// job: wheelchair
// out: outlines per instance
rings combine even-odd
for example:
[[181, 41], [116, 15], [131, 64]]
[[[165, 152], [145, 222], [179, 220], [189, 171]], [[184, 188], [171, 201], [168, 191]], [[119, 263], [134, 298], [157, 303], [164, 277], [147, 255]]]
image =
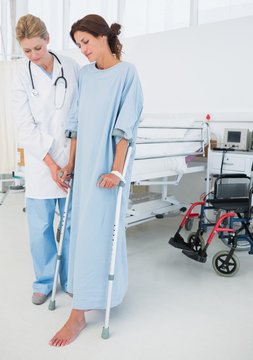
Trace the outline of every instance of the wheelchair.
[[[212, 262], [213, 267], [217, 274], [227, 277], [232, 276], [239, 270], [240, 265], [239, 260], [235, 253], [239, 243], [248, 243], [249, 254], [253, 254], [253, 235], [250, 230], [252, 215], [252, 193], [251, 178], [243, 174], [223, 174], [216, 177], [214, 184], [214, 190], [211, 196], [204, 201], [196, 202], [191, 205], [185, 215], [175, 235], [169, 240], [169, 244], [177, 248], [182, 249], [183, 254], [192, 259], [201, 263], [205, 263], [207, 259], [207, 250], [216, 234], [225, 243], [229, 246], [230, 250], [228, 251], [223, 250], [214, 255]], [[180, 234], [187, 221], [196, 217], [199, 219], [198, 228], [196, 232], [189, 235], [186, 242]], [[213, 209], [218, 215], [215, 222], [206, 221], [206, 212]], [[204, 234], [209, 226], [213, 229], [205, 242], [204, 238]], [[197, 213], [195, 208], [199, 205], [200, 209]]]

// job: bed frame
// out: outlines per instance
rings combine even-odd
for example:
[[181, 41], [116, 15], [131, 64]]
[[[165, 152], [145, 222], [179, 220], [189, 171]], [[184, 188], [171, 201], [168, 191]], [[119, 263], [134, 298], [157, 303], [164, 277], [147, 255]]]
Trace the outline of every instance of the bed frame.
[[[126, 219], [126, 227], [128, 227], [148, 221], [155, 218], [162, 218], [166, 215], [171, 215], [180, 213], [180, 211], [185, 211], [189, 204], [187, 202], [183, 204], [178, 201], [174, 196], [169, 195], [168, 190], [169, 186], [178, 186], [183, 176], [189, 174], [206, 171], [205, 147], [208, 143], [209, 133], [207, 123], [190, 123], [191, 126], [184, 126], [185, 121], [176, 121], [178, 126], [170, 125], [175, 123], [175, 119], [168, 119], [164, 118], [162, 122], [156, 119], [152, 119], [151, 124], [146, 122], [144, 118], [138, 129], [136, 144], [136, 153], [131, 181], [131, 188]], [[136, 186], [141, 187], [148, 186], [149, 192], [136, 192]], [[159, 187], [160, 191], [155, 193], [151, 191], [153, 186]], [[167, 135], [172, 132], [172, 137]], [[159, 151], [159, 146], [163, 148]], [[198, 156], [198, 160], [196, 162], [196, 156]]]

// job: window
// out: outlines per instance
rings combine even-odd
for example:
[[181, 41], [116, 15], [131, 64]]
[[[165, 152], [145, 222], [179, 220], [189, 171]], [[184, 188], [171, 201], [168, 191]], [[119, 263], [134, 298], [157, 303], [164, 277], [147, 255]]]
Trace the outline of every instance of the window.
[[[53, 0], [0, 0], [0, 31], [0, 58], [10, 58], [11, 55], [21, 54], [21, 50], [15, 40], [15, 24], [18, 18], [24, 14], [31, 13], [39, 17], [44, 21], [51, 36], [49, 47], [54, 50], [57, 50], [76, 47], [68, 34], [73, 23], [87, 14], [92, 13], [96, 13], [104, 17], [109, 24], [116, 21], [122, 24], [122, 35], [126, 37], [136, 36], [145, 34], [165, 31], [190, 26], [191, 23], [196, 24], [201, 24], [213, 22], [223, 21], [235, 18], [253, 15], [253, 0]], [[191, 8], [194, 8], [194, 15], [191, 15]], [[197, 20], [194, 22], [189, 22], [193, 17]], [[17, 18], [12, 18], [15, 13]]]
[[68, 29], [62, 29], [63, 15], [63, 0], [54, 0], [52, 3], [52, 0], [46, 0], [40, 1], [32, 0], [28, 0], [28, 13], [30, 13], [41, 18], [44, 22], [50, 35], [50, 39], [49, 48], [56, 50], [62, 48], [63, 39], [64, 31], [68, 31]]
[[[72, 24], [86, 15], [91, 14], [97, 14], [103, 16], [109, 25], [114, 22], [117, 22], [118, 8], [118, 0], [111, 0], [107, 1], [103, 0], [69, 0], [68, 22], [68, 30], [67, 28], [68, 35], [71, 28]], [[73, 41], [69, 37], [67, 43], [68, 47], [74, 47]]]
[[253, 15], [253, 0], [198, 0], [198, 23], [200, 24], [219, 21], [223, 21], [235, 18], [249, 16]]
[[166, 30], [189, 26], [190, 10], [190, 0], [149, 0], [128, 0], [124, 2], [123, 14], [121, 18], [123, 27], [123, 33], [126, 37], [162, 31], [166, 31]]

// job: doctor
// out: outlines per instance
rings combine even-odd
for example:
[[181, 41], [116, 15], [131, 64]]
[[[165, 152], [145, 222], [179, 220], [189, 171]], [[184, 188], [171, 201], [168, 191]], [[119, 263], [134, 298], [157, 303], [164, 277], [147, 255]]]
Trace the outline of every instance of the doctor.
[[[19, 146], [23, 146], [25, 154], [26, 204], [31, 252], [33, 261], [35, 276], [32, 299], [33, 304], [39, 305], [44, 303], [52, 290], [57, 249], [56, 246], [53, 225], [56, 205], [58, 205], [61, 217], [63, 213], [66, 195], [66, 185], [59, 180], [58, 173], [63, 166], [71, 166], [68, 162], [70, 139], [66, 138], [64, 130], [69, 108], [76, 89], [79, 67], [76, 62], [69, 58], [58, 55], [48, 50], [49, 36], [45, 24], [38, 17], [28, 14], [20, 18], [16, 26], [16, 37], [26, 57], [18, 63], [14, 81], [13, 96], [13, 113], [17, 128]], [[61, 288], [66, 292], [67, 286], [69, 236], [70, 230], [70, 220], [68, 217], [64, 241], [60, 273]]]

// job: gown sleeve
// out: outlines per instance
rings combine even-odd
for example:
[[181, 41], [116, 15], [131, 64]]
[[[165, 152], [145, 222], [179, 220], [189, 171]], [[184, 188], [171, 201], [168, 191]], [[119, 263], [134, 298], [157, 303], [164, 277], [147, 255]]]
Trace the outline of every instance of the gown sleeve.
[[123, 89], [119, 111], [112, 135], [115, 137], [116, 144], [122, 137], [129, 141], [133, 141], [135, 139], [136, 131], [140, 117], [143, 106], [143, 98], [141, 86], [137, 73], [134, 67], [131, 67], [128, 72], [126, 78], [125, 85]]
[[66, 124], [65, 133], [66, 137], [71, 138], [75, 138], [77, 137], [78, 121], [78, 117], [79, 97], [79, 83], [80, 79], [78, 79], [78, 85], [75, 90], [70, 109], [68, 117]]

